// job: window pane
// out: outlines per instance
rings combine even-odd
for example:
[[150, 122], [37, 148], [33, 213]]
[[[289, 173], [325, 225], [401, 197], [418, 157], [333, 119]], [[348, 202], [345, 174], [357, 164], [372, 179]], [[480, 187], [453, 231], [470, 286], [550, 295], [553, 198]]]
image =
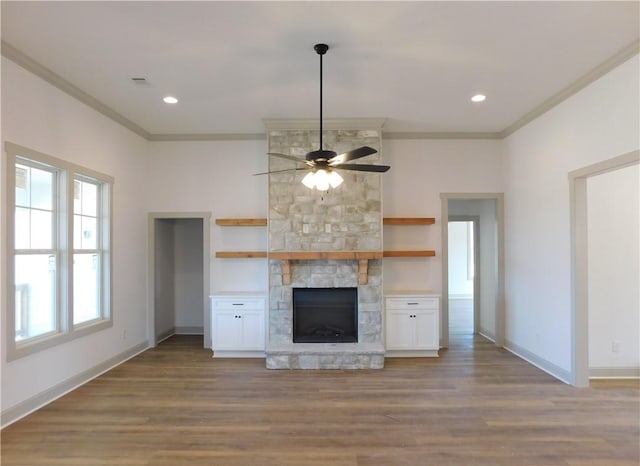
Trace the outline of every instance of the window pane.
[[15, 340], [19, 341], [51, 332], [56, 330], [55, 293], [56, 265], [55, 256], [46, 254], [38, 255], [15, 255], [15, 264]]
[[15, 226], [14, 230], [15, 238], [15, 249], [28, 249], [30, 246], [30, 222], [29, 209], [17, 207], [15, 213]]
[[97, 231], [96, 218], [74, 215], [74, 245], [75, 249], [97, 249]]
[[74, 325], [96, 319], [101, 317], [99, 301], [100, 301], [99, 272], [100, 267], [98, 254], [74, 254], [73, 285], [73, 296], [74, 316], [73, 321]]
[[97, 216], [97, 203], [98, 185], [86, 181], [74, 180], [74, 213], [93, 217]]
[[28, 188], [29, 174], [29, 167], [20, 164], [16, 164], [15, 185], [15, 195], [16, 205], [23, 206], [30, 206], [30, 192]]
[[53, 173], [35, 168], [31, 168], [30, 186], [31, 190], [31, 207], [33, 208], [47, 210], [52, 210], [53, 206]]
[[52, 249], [52, 213], [47, 211], [31, 210], [31, 243], [30, 247], [33, 249]]

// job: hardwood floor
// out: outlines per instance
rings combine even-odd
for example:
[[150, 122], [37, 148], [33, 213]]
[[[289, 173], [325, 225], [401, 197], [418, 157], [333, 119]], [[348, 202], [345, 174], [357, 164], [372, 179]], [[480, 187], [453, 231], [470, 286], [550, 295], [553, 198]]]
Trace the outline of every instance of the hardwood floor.
[[169, 466], [183, 465], [388, 466], [547, 465], [639, 465], [640, 422], [638, 381], [597, 382], [587, 389], [577, 389], [564, 384], [505, 351], [478, 337], [457, 335], [440, 358], [388, 359], [384, 371], [266, 371], [263, 360], [213, 360], [198, 337], [174, 337], [1, 431], [2, 465], [138, 465]]

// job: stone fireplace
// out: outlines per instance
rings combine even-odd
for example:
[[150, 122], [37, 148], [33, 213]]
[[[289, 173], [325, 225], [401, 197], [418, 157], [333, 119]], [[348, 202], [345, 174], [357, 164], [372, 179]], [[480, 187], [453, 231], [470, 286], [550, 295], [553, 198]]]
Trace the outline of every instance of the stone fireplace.
[[[382, 240], [381, 175], [376, 173], [341, 171], [344, 181], [338, 188], [323, 192], [306, 188], [301, 182], [306, 170], [272, 174], [269, 178], [269, 310], [267, 325], [268, 340], [266, 354], [267, 369], [352, 369], [383, 368], [384, 352], [382, 333]], [[357, 297], [357, 325], [355, 342], [310, 343], [293, 341], [293, 289], [340, 289], [353, 288]], [[382, 120], [374, 119], [324, 120], [323, 148], [340, 153], [366, 145], [380, 151]], [[318, 120], [266, 120], [269, 152], [277, 152], [304, 158], [306, 153], [319, 148]], [[269, 170], [300, 168], [298, 163], [270, 156]], [[363, 163], [375, 163], [380, 160], [380, 152], [366, 158]]]

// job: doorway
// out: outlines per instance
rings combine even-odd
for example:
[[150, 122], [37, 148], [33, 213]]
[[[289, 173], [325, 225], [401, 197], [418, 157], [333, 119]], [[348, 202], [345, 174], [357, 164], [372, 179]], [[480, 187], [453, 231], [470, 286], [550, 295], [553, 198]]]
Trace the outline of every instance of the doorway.
[[479, 278], [475, 272], [479, 265], [479, 254], [476, 245], [479, 234], [479, 226], [480, 220], [479, 216], [457, 216], [449, 215], [448, 236], [448, 279], [449, 289], [448, 293], [449, 311], [449, 333], [457, 335], [471, 335], [479, 333], [479, 320], [477, 314], [479, 307]]
[[[632, 167], [636, 172], [629, 178], [637, 184], [637, 167], [640, 163], [640, 151], [634, 151], [573, 171], [569, 173], [570, 191], [571, 247], [572, 252], [571, 269], [572, 290], [571, 367], [570, 382], [577, 387], [589, 387], [590, 367], [590, 355], [606, 362], [606, 377], [637, 377], [639, 371], [637, 356], [638, 328], [637, 263], [628, 263], [629, 256], [637, 259], [637, 244], [637, 233], [631, 242], [625, 242], [622, 238], [629, 233], [628, 228], [609, 224], [612, 220], [636, 223], [632, 227], [637, 228], [638, 209], [632, 204], [637, 201], [637, 187], [631, 193], [614, 199], [602, 197], [602, 193], [618, 196], [626, 189], [623, 182], [615, 181], [608, 189], [591, 192], [588, 185], [605, 180], [599, 176], [616, 172], [620, 174]], [[616, 361], [625, 356], [625, 347], [634, 355], [629, 360], [634, 367], [616, 367]], [[595, 242], [603, 233], [614, 240], [607, 241], [605, 256], [599, 251]], [[598, 312], [599, 303], [604, 303], [607, 313]], [[599, 272], [603, 269], [609, 272], [604, 279], [599, 278]], [[590, 327], [591, 319], [599, 326], [598, 331]], [[593, 340], [599, 340], [600, 348], [597, 341], [589, 342], [589, 333]], [[612, 309], [616, 314], [616, 319], [611, 318]], [[628, 269], [627, 273], [622, 272], [624, 264]], [[636, 334], [628, 334], [631, 328]], [[629, 286], [624, 285], [628, 281], [633, 284]], [[600, 270], [593, 265], [601, 265]], [[631, 344], [623, 344], [624, 339]]]
[[203, 335], [205, 347], [210, 347], [210, 318], [208, 310], [209, 278], [209, 262], [210, 213], [150, 213], [149, 218], [149, 287], [148, 338], [150, 346], [155, 346], [164, 339], [176, 334]]
[[[466, 292], [465, 298], [473, 304], [467, 304], [468, 312], [472, 310], [473, 329], [472, 333], [481, 335], [491, 340], [499, 347], [504, 346], [504, 292], [503, 193], [442, 193], [441, 197], [442, 227], [442, 307], [441, 346], [448, 347], [450, 336], [456, 330], [457, 306], [466, 303], [457, 301], [457, 284], [450, 281], [450, 256], [459, 253], [457, 245], [449, 246], [449, 226], [459, 222], [470, 222], [473, 226], [467, 234], [466, 238], [473, 238], [473, 253], [466, 252], [467, 264], [464, 270], [468, 277], [472, 276], [472, 280], [467, 279], [466, 288], [472, 282], [472, 292]], [[473, 264], [472, 275], [468, 273]]]

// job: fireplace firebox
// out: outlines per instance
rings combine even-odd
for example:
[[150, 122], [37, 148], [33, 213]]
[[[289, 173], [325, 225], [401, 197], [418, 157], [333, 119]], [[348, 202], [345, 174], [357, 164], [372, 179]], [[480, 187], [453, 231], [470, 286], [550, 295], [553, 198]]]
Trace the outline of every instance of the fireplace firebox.
[[293, 343], [351, 343], [358, 342], [358, 296], [356, 287], [347, 287], [343, 288], [293, 288]]

